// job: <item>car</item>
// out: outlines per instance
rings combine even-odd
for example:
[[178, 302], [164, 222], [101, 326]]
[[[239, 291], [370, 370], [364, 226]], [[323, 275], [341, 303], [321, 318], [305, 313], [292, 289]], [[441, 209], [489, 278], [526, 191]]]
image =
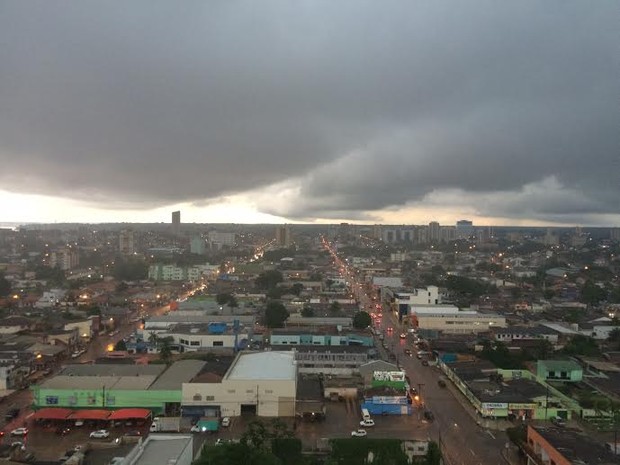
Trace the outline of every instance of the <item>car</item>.
[[429, 364], [428, 360], [422, 360], [421, 364], [424, 366], [429, 366]]
[[375, 425], [375, 424], [374, 420], [370, 419], [368, 419], [360, 421], [360, 426], [371, 427]]
[[445, 388], [447, 385], [446, 381], [443, 379], [439, 379], [438, 382], [438, 386], [442, 388]]
[[84, 425], [84, 421], [82, 420], [77, 420], [74, 425], [77, 427], [80, 427]]
[[228, 417], [223, 417], [221, 421], [221, 426], [224, 427], [229, 427], [231, 422], [230, 418]]
[[362, 429], [357, 429], [359, 430], [352, 431], [351, 434], [352, 437], [366, 437], [367, 435], [367, 434], [366, 430]]
[[142, 435], [141, 431], [135, 430], [134, 431], [130, 431], [124, 434], [124, 436], [131, 437], [137, 437], [142, 436]]
[[387, 330], [388, 332], [392, 332], [393, 330], [393, 328], [392, 327], [388, 327]]
[[63, 436], [68, 434], [71, 431], [70, 428], [66, 427], [60, 427], [55, 430], [55, 434]]
[[110, 434], [109, 431], [105, 430], [98, 430], [90, 433], [89, 437], [91, 438], [98, 439], [103, 439], [108, 438]]
[[404, 351], [405, 355], [412, 356], [412, 352], [411, 349], [406, 348], [405, 350], [404, 348]]
[[401, 333], [400, 335], [400, 339], [406, 339], [406, 335], [405, 333]]
[[417, 353], [416, 357], [421, 360], [423, 357], [424, 356], [420, 353]]
[[26, 436], [28, 433], [28, 429], [25, 427], [21, 427], [13, 430], [10, 433], [11, 436]]
[[553, 417], [552, 416], [551, 421], [555, 426], [561, 427], [565, 427], [566, 425], [566, 424], [565, 420], [559, 417]]
[[423, 416], [424, 414], [424, 418], [428, 421], [432, 421], [434, 420], [434, 416], [432, 412], [429, 410], [425, 410]]

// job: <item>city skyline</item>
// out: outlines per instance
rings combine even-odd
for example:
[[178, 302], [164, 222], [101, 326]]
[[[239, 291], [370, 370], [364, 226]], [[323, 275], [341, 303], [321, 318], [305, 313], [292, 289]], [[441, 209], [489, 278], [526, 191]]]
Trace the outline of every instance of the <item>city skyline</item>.
[[171, 211], [182, 210], [184, 221], [203, 223], [271, 223], [452, 224], [466, 217], [478, 225], [619, 226], [620, 154], [617, 60], [616, 3], [606, 0], [593, 4], [576, 1], [499, 3], [485, 0], [473, 6], [452, 1], [425, 3], [397, 1], [311, 2], [294, 5], [268, 0], [257, 9], [252, 2], [157, 4], [139, 1], [116, 6], [96, 1], [84, 3], [5, 2], [0, 20], [1, 43], [0, 98], [3, 110], [0, 116], [0, 222], [167, 222]]

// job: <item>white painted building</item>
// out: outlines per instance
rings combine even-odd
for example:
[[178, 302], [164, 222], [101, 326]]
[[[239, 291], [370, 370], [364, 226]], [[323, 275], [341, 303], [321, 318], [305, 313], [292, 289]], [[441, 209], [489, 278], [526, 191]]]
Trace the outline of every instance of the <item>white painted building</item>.
[[433, 308], [429, 307], [424, 308], [418, 307], [412, 308], [411, 317], [411, 321], [414, 327], [427, 330], [440, 331], [444, 333], [457, 334], [461, 333], [466, 334], [486, 332], [494, 328], [502, 327], [506, 327], [506, 320], [504, 316], [495, 314], [485, 314], [474, 311], [460, 311], [455, 307], [438, 307]]
[[421, 305], [437, 305], [440, 303], [439, 296], [439, 288], [436, 286], [428, 286], [427, 288], [419, 289], [414, 289], [413, 292], [394, 292], [395, 303], [398, 305], [408, 305], [412, 306]]
[[297, 366], [292, 351], [270, 351], [266, 352], [240, 352], [220, 382], [203, 383], [199, 382], [182, 383], [182, 408], [185, 413], [189, 411], [202, 411], [221, 416], [235, 417], [241, 415], [242, 411], [265, 417], [293, 417], [295, 413], [297, 378]]

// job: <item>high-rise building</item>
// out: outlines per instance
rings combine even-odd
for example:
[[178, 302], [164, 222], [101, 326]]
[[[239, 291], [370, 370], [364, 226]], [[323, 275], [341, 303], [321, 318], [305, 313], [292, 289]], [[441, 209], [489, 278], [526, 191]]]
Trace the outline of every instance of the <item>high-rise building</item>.
[[430, 222], [428, 228], [428, 240], [431, 242], [438, 242], [441, 240], [441, 236], [440, 225], [438, 222]]
[[473, 222], [469, 220], [461, 220], [456, 222], [456, 239], [467, 239], [474, 234]]
[[289, 225], [276, 226], [275, 236], [275, 240], [277, 245], [283, 247], [289, 247], [291, 244], [291, 236], [290, 229]]
[[119, 234], [119, 251], [121, 255], [132, 255], [135, 253], [134, 238], [134, 232], [131, 230], [122, 230]]
[[176, 236], [180, 235], [181, 223], [181, 212], [179, 211], [176, 211], [172, 212], [172, 234]]
[[57, 267], [63, 270], [69, 270], [75, 268], [79, 265], [79, 257], [78, 252], [74, 247], [69, 246], [65, 247], [59, 248], [54, 251], [50, 253], [49, 260], [49, 266], [53, 268]]
[[200, 236], [196, 236], [191, 239], [190, 246], [190, 253], [195, 254], [204, 255], [206, 252], [206, 241]]

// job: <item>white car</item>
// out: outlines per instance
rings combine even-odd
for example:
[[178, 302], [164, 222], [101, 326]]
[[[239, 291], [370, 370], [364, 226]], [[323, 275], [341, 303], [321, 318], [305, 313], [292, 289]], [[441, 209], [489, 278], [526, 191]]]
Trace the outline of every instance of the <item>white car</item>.
[[360, 421], [360, 426], [369, 427], [375, 426], [375, 424], [374, 420], [370, 419], [366, 419], [368, 420], [364, 420]]
[[28, 433], [28, 429], [24, 427], [20, 427], [13, 430], [10, 433], [11, 436], [26, 436]]
[[98, 430], [90, 433], [89, 437], [91, 438], [100, 439], [108, 438], [110, 434], [109, 431], [105, 430]]
[[229, 417], [223, 417], [221, 421], [221, 426], [224, 427], [229, 427], [231, 421]]
[[351, 434], [352, 437], [366, 437], [367, 435], [367, 434], [366, 430], [362, 429], [357, 429], [359, 430], [352, 431]]

